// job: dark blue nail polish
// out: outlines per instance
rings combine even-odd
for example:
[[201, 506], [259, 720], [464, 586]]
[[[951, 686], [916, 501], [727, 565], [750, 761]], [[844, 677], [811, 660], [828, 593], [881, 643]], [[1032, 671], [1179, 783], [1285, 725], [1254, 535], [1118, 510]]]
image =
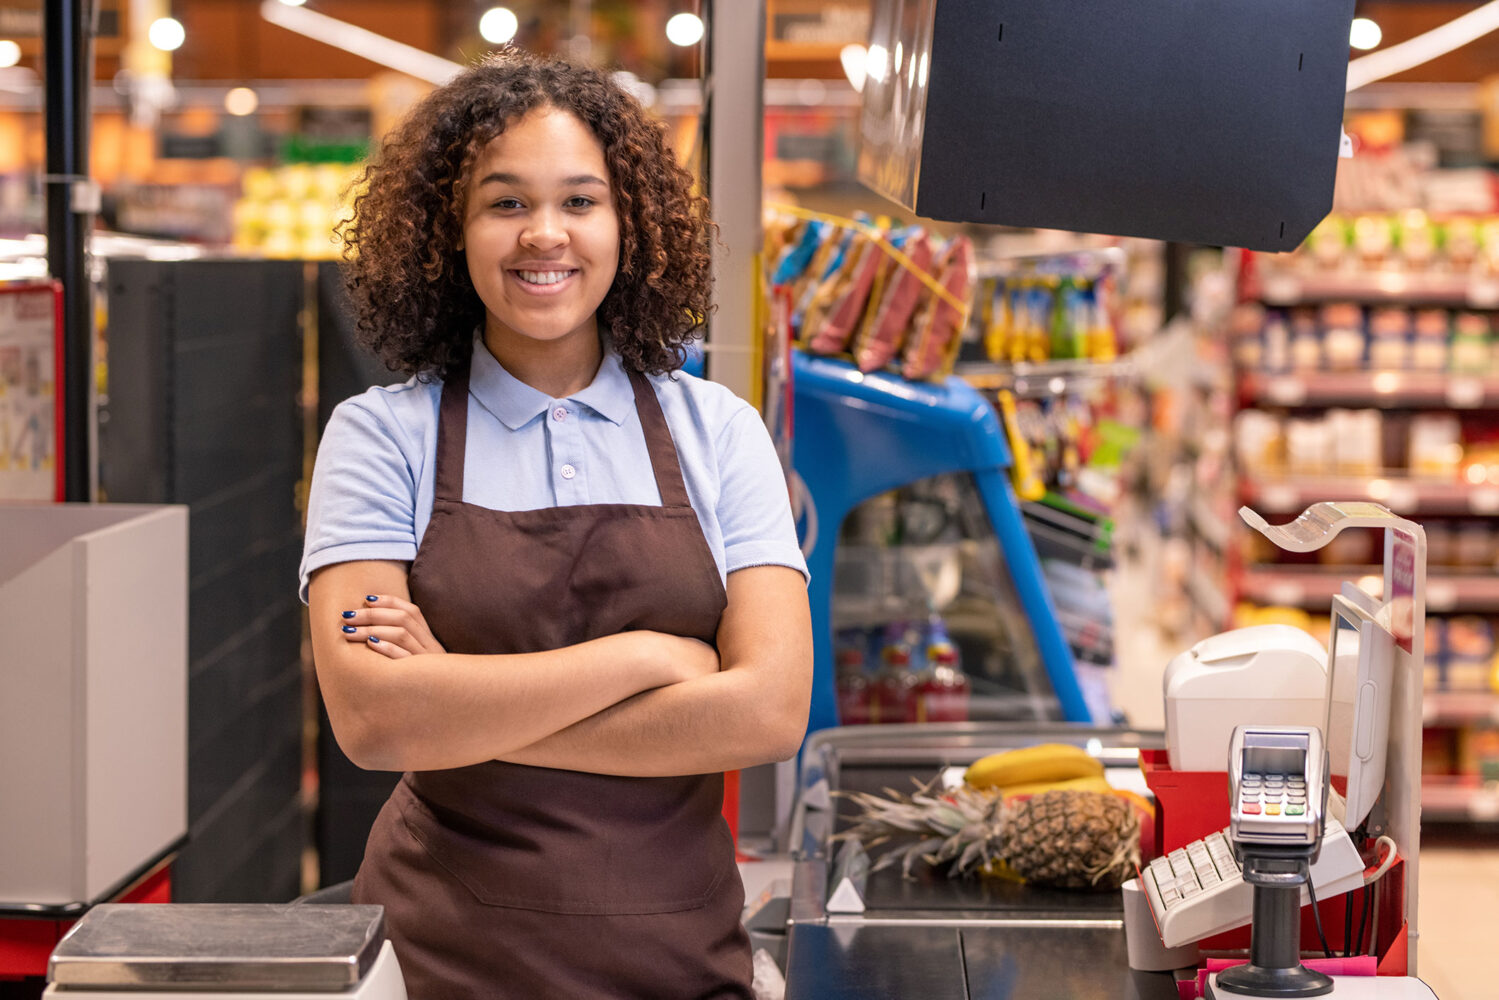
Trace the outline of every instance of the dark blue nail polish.
[[373, 603], [379, 600], [378, 596], [374, 595], [366, 595], [366, 601]]
[[369, 642], [377, 644], [380, 642], [380, 638], [373, 636], [369, 636]]
[[342, 612], [342, 617], [347, 618], [353, 618], [356, 612], [351, 610], [347, 610]]
[[353, 633], [357, 631], [356, 627], [348, 625], [341, 626], [344, 633]]

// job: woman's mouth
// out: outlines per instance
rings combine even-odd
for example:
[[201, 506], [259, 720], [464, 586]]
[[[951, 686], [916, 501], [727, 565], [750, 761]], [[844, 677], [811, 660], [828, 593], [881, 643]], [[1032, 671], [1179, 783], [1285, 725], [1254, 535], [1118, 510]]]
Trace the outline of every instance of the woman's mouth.
[[541, 270], [515, 269], [510, 272], [515, 275], [523, 285], [534, 291], [549, 291], [557, 288], [574, 275], [578, 273], [576, 269], [558, 270]]

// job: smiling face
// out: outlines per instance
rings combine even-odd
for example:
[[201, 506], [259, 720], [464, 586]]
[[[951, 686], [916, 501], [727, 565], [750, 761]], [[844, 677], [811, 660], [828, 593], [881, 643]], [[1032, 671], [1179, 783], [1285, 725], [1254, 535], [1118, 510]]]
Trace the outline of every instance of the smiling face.
[[462, 242], [472, 283], [486, 310], [485, 343], [498, 358], [510, 353], [597, 342], [596, 310], [614, 282], [620, 250], [620, 227], [602, 144], [573, 113], [541, 106], [512, 123], [477, 156], [466, 189]]

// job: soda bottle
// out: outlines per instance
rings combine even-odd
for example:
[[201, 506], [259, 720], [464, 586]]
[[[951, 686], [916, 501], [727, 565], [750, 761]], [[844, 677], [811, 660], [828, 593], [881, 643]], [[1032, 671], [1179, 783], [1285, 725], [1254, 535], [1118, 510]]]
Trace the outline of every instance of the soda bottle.
[[885, 644], [881, 652], [881, 666], [874, 678], [874, 689], [872, 721], [882, 723], [903, 723], [916, 721], [916, 677], [910, 669], [911, 652], [904, 639], [904, 625], [888, 630]]
[[942, 622], [933, 620], [927, 651], [927, 668], [919, 675], [917, 687], [917, 721], [944, 722], [968, 721], [970, 682], [960, 668], [958, 651], [947, 635]]
[[872, 693], [869, 675], [866, 669], [863, 644], [850, 640], [840, 645], [835, 654], [837, 705], [841, 725], [867, 724], [871, 722]]

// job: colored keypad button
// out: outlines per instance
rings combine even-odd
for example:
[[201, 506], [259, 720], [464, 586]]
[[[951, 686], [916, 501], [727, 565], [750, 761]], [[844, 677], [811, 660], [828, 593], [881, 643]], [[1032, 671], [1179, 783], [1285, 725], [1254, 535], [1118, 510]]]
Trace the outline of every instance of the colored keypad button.
[[1261, 806], [1257, 803], [1245, 803], [1241, 805], [1241, 812], [1248, 814], [1257, 815], [1261, 813]]
[[1291, 804], [1287, 806], [1285, 811], [1287, 815], [1303, 815], [1305, 812], [1305, 805]]
[[1265, 808], [1266, 815], [1281, 815], [1281, 805], [1278, 803], [1270, 803]]

